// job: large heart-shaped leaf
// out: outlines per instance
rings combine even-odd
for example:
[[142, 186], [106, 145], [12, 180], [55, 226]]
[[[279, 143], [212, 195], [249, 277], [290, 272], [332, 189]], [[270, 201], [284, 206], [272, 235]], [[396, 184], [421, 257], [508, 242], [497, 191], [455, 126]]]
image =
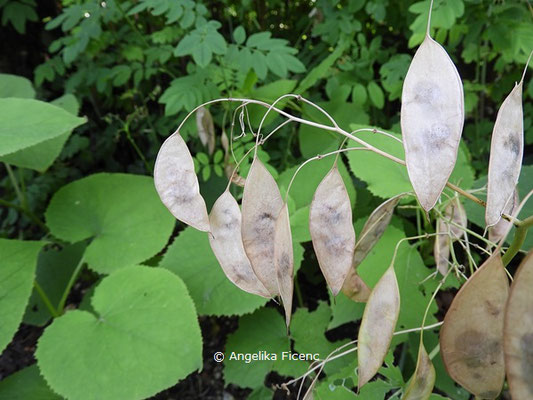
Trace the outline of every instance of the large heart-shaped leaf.
[[165, 246], [171, 234], [175, 221], [160, 201], [154, 188], [152, 178], [138, 175], [101, 173], [90, 176], [66, 185], [55, 193], [46, 212], [46, 221], [52, 234], [61, 239], [73, 243], [89, 238], [93, 238], [84, 255], [84, 259], [93, 270], [106, 274], [125, 266], [137, 264], [153, 256]]
[[55, 105], [32, 99], [6, 98], [0, 100], [0, 119], [2, 123], [0, 126], [0, 156], [4, 156], [15, 152], [50, 140], [65, 134], [86, 121], [84, 118], [80, 118]]
[[0, 400], [24, 399], [39, 400], [61, 400], [62, 398], [50, 389], [40, 374], [37, 365], [34, 364], [15, 373], [0, 381]]
[[202, 340], [194, 305], [183, 282], [177, 276], [164, 269], [136, 266], [121, 269], [103, 280], [96, 289], [91, 301], [96, 314], [79, 310], [71, 311], [56, 319], [45, 331], [39, 341], [36, 355], [41, 372], [50, 386], [61, 395], [73, 399], [124, 399], [131, 400], [149, 397], [174, 384], [202, 365]]
[[0, 98], [16, 97], [17, 98], [30, 98], [30, 99], [35, 97], [35, 91], [30, 80], [21, 76], [14, 75], [8, 74], [0, 74]]
[[41, 248], [46, 242], [0, 239], [0, 314], [1, 318], [0, 329], [0, 353], [11, 340], [17, 329], [23, 317], [25, 308], [31, 293], [37, 262], [37, 256]]

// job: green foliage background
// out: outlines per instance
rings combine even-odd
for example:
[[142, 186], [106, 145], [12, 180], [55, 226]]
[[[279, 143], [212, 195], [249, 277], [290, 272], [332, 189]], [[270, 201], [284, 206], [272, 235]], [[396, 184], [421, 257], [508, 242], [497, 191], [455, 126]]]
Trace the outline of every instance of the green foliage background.
[[[202, 365], [197, 315], [219, 329], [226, 315], [239, 323], [227, 338], [226, 351], [317, 351], [324, 355], [355, 336], [363, 308], [342, 295], [330, 300], [309, 242], [308, 207], [315, 188], [331, 166], [332, 160], [315, 161], [302, 169], [290, 192], [291, 221], [295, 242], [297, 307], [290, 339], [275, 305], [240, 291], [226, 279], [209, 248], [206, 235], [175, 223], [156, 197], [151, 178], [155, 158], [162, 142], [197, 104], [221, 97], [245, 97], [271, 102], [285, 93], [301, 94], [327, 110], [346, 131], [374, 125], [399, 136], [399, 109], [403, 81], [414, 52], [425, 34], [429, 2], [378, 0], [310, 1], [74, 0], [0, 0], [1, 41], [0, 72], [0, 238], [0, 279], [0, 310], [10, 317], [0, 328], [0, 344], [10, 342], [22, 317], [27, 325], [43, 326], [52, 321], [39, 342], [37, 357], [40, 376], [33, 365], [0, 382], [0, 399], [23, 386], [29, 396], [54, 391], [69, 398], [81, 398], [101, 386], [101, 398], [119, 398], [115, 385], [128, 386], [127, 399], [151, 396], [184, 378]], [[498, 108], [520, 77], [533, 42], [533, 14], [526, 1], [435, 0], [431, 34], [448, 50], [464, 82], [466, 121], [457, 165], [451, 180], [465, 190], [482, 188], [486, 181], [491, 132]], [[402, 390], [413, 371], [418, 349], [418, 334], [398, 336], [380, 376], [357, 395], [351, 390], [357, 383], [353, 354], [326, 367], [327, 378], [316, 385], [317, 395], [338, 399], [383, 399]], [[385, 199], [411, 188], [405, 169], [372, 153], [352, 152], [340, 158], [340, 168], [353, 204], [356, 230], [360, 230], [369, 213]], [[239, 122], [231, 133], [234, 104], [224, 103], [209, 108], [215, 124], [215, 150], [211, 151], [201, 143], [193, 115], [181, 132], [193, 154], [204, 197], [209, 208], [224, 189], [234, 161], [224, 144], [226, 138], [242, 134]], [[284, 192], [295, 170], [305, 159], [337, 149], [342, 138], [312, 127], [287, 124], [258, 151]], [[401, 246], [395, 264], [403, 303], [398, 329], [418, 328], [437, 279], [429, 278], [434, 268], [431, 239]], [[307, 370], [304, 362], [261, 362], [251, 365], [227, 361], [217, 386], [233, 385], [237, 398], [272, 399], [272, 376], [297, 376]], [[426, 222], [413, 201], [403, 203], [381, 241], [360, 267], [361, 276], [372, 287], [390, 264], [394, 247], [401, 238], [434, 229], [434, 219]], [[524, 88], [525, 160], [519, 190], [522, 197], [533, 187], [533, 80], [527, 73]], [[452, 383], [437, 355], [437, 392], [453, 399], [467, 399], [469, 394]], [[281, 108], [309, 119], [328, 123], [316, 110], [292, 99], [279, 104]], [[66, 297], [77, 279], [87, 289], [77, 311], [64, 312]], [[364, 133], [363, 139], [400, 157], [402, 146], [388, 138]], [[131, 349], [146, 357], [141, 363], [120, 344], [140, 326], [149, 326], [149, 337], [132, 338]], [[84, 361], [94, 363], [95, 375], [89, 384], [60, 374], [67, 363], [75, 374], [88, 374]], [[245, 136], [231, 143], [237, 160], [255, 143], [246, 123]], [[482, 208], [466, 202], [472, 230], [483, 234]], [[182, 339], [190, 340], [185, 353], [148, 351], [150, 343], [169, 349]], [[265, 109], [249, 106], [250, 126], [256, 131]], [[438, 331], [429, 331], [426, 337], [428, 352], [437, 345]], [[132, 306], [112, 305], [114, 287]], [[116, 330], [96, 327], [107, 311]], [[269, 116], [262, 132], [269, 132], [283, 120]], [[143, 379], [143, 368], [159, 369], [157, 379]], [[143, 281], [147, 290], [161, 286], [164, 295], [142, 293]], [[432, 304], [427, 324], [436, 322], [437, 306]], [[116, 322], [111, 315], [123, 306], [126, 310]], [[48, 307], [38, 294], [42, 289], [52, 305]], [[530, 233], [523, 248], [532, 248], [533, 240]], [[453, 277], [446, 285], [457, 288], [459, 281]], [[239, 171], [245, 178], [250, 158]], [[204, 366], [213, 362], [204, 350]], [[14, 283], [6, 279], [17, 270]], [[178, 309], [159, 309], [162, 303]], [[532, 215], [531, 205], [521, 215]], [[113, 368], [113, 356], [122, 364]]]

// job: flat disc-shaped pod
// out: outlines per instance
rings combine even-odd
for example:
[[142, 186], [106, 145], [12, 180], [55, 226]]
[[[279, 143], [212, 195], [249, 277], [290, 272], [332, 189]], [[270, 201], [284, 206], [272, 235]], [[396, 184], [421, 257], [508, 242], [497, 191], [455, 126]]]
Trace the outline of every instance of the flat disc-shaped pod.
[[478, 269], [462, 287], [455, 297], [445, 317], [440, 334], [440, 348], [445, 367], [448, 373], [456, 382], [475, 395], [483, 399], [493, 399], [498, 396], [502, 388], [505, 376], [503, 350], [503, 335], [504, 313], [509, 290], [507, 278], [499, 252], [496, 252]]
[[531, 293], [533, 285], [533, 251], [530, 251], [519, 267], [515, 275], [506, 307], [504, 329], [504, 350], [507, 379], [513, 400], [528, 400], [533, 398], [533, 297]]
[[372, 291], [366, 305], [358, 335], [358, 377], [359, 375], [358, 386], [359, 389], [373, 377], [381, 366], [390, 346], [395, 327], [398, 319], [400, 308], [400, 297], [398, 284], [393, 265], [391, 265], [380, 279]]
[[154, 180], [156, 189], [163, 203], [176, 218], [184, 223], [202, 231], [210, 231], [209, 220], [206, 207], [205, 202], [199, 191], [199, 185], [197, 177], [195, 173], [193, 160], [186, 144], [179, 133], [177, 131], [165, 141], [160, 149], [156, 159], [154, 171]]
[[504, 101], [498, 112], [492, 135], [488, 174], [487, 201], [485, 220], [487, 226], [493, 226], [499, 221], [504, 210], [508, 203], [513, 201], [512, 197], [520, 174], [524, 147], [523, 128], [522, 89], [522, 82], [519, 82]]
[[402, 193], [387, 200], [375, 209], [371, 214], [363, 227], [355, 246], [352, 267], [357, 268], [381, 237], [388, 226], [392, 217], [395, 208], [402, 197], [406, 194]]
[[428, 211], [434, 206], [449, 178], [455, 165], [464, 121], [464, 102], [463, 87], [458, 71], [444, 48], [427, 35], [415, 54], [405, 78], [402, 94], [401, 115], [401, 124], [408, 174], [419, 201], [423, 208]]
[[242, 203], [242, 237], [244, 248], [256, 275], [273, 297], [279, 294], [278, 285], [275, 272], [274, 257], [274, 243], [275, 223], [283, 205], [281, 195], [274, 179], [259, 159], [255, 158], [249, 171], [244, 188]]
[[366, 284], [358, 274], [355, 268], [350, 268], [349, 272], [343, 284], [342, 289], [342, 293], [348, 297], [352, 300], [356, 302], [367, 302], [371, 292], [370, 288]]
[[420, 343], [418, 357], [415, 372], [407, 388], [402, 400], [428, 400], [432, 393], [436, 377], [436, 372], [422, 341]]
[[435, 239], [434, 248], [434, 257], [437, 269], [442, 275], [446, 275], [448, 271], [448, 264], [450, 253], [450, 237], [448, 233], [448, 224], [443, 220], [439, 218], [437, 221], [436, 235]]
[[244, 249], [241, 233], [241, 212], [238, 203], [229, 191], [225, 191], [217, 200], [213, 206], [209, 218], [211, 229], [209, 236], [209, 240], [211, 247], [225, 274], [231, 282], [244, 291], [264, 297], [270, 298], [270, 294], [254, 273], [253, 269]]
[[353, 226], [351, 204], [344, 182], [335, 164], [318, 186], [310, 206], [309, 219], [309, 225], [312, 242], [321, 270], [334, 296], [338, 294], [352, 265], [352, 261], [355, 245], [355, 232]]
[[292, 239], [287, 203], [285, 203], [281, 210], [276, 222], [275, 229], [275, 250], [274, 255], [275, 269], [280, 295], [284, 306], [286, 318], [286, 325], [289, 326], [291, 317], [293, 292], [294, 261]]

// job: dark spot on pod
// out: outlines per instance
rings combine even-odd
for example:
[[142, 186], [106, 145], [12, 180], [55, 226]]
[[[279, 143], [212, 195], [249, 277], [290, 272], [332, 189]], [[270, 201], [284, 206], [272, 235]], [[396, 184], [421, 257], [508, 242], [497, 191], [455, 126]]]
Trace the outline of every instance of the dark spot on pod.
[[427, 81], [422, 80], [417, 83], [415, 90], [416, 94], [414, 98], [415, 102], [429, 105], [433, 105], [437, 101], [440, 94], [440, 89], [433, 82]]
[[486, 308], [490, 315], [495, 316], [499, 315], [501, 310], [495, 306], [488, 300], [486, 300], [485, 303]]
[[514, 154], [517, 156], [520, 154], [521, 149], [521, 145], [517, 135], [513, 132], [511, 132], [508, 136], [504, 143], [504, 146]]
[[425, 140], [426, 138], [427, 147], [430, 148], [440, 149], [444, 148], [447, 144], [449, 136], [449, 129], [447, 125], [440, 123], [435, 123], [426, 131]]
[[522, 354], [522, 375], [524, 378], [524, 380], [527, 384], [529, 392], [533, 395], [533, 379], [530, 378], [533, 376], [533, 333], [528, 333], [523, 335], [520, 341], [521, 348]]
[[260, 221], [261, 220], [269, 219], [272, 220], [274, 219], [272, 215], [273, 214], [267, 213], [269, 212], [266, 212], [262, 213], [259, 217]]
[[321, 219], [326, 222], [330, 224], [336, 224], [340, 222], [343, 215], [343, 213], [338, 211], [337, 209], [329, 205], [328, 205], [323, 206], [325, 207], [327, 211], [322, 213], [321, 214]]
[[461, 355], [460, 360], [465, 363], [467, 367], [473, 369], [490, 366], [496, 363], [501, 354], [502, 350], [501, 344], [498, 340], [490, 339], [482, 332], [473, 329], [469, 329], [458, 336], [455, 342], [455, 347], [457, 351]]

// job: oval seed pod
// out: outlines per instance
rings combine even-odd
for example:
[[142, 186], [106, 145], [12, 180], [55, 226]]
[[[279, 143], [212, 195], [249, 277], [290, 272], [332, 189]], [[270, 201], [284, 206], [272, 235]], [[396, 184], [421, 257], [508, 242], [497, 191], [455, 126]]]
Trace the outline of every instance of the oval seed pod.
[[407, 388], [402, 400], [428, 400], [432, 393], [436, 377], [436, 375], [434, 367], [421, 340], [419, 350], [416, 368], [413, 376]]
[[514, 277], [505, 311], [504, 334], [504, 353], [507, 378], [513, 400], [528, 400], [533, 398], [533, 298], [530, 291], [533, 286], [533, 251], [530, 251], [519, 267]]
[[205, 202], [199, 191], [199, 184], [195, 173], [193, 160], [186, 144], [179, 133], [177, 132], [165, 140], [159, 151], [156, 159], [154, 171], [154, 181], [156, 189], [162, 202], [177, 219], [201, 231], [210, 231], [208, 215]]
[[215, 131], [213, 119], [211, 114], [208, 109], [204, 107], [200, 107], [196, 113], [196, 120], [198, 135], [202, 144], [207, 147], [209, 155], [213, 154], [215, 147]]
[[270, 294], [254, 273], [250, 262], [245, 252], [242, 241], [241, 232], [241, 212], [238, 203], [229, 191], [225, 191], [217, 200], [214, 205], [209, 216], [211, 231], [209, 238], [210, 245], [225, 274], [231, 282], [244, 291], [264, 297], [270, 298]]
[[[511, 222], [503, 218], [501, 218], [495, 226], [489, 227], [489, 241], [495, 243], [499, 241], [506, 233], [509, 226]], [[508, 202], [503, 212], [508, 215], [513, 215], [518, 206], [520, 201], [517, 189], [515, 189], [513, 195], [512, 201]]]
[[242, 203], [242, 238], [245, 251], [256, 275], [273, 297], [279, 294], [274, 262], [274, 244], [275, 222], [281, 210], [283, 203], [278, 187], [274, 179], [259, 159], [255, 158], [249, 171], [244, 187]]
[[487, 202], [486, 207], [485, 220], [488, 227], [495, 225], [500, 219], [503, 212], [508, 203], [513, 201], [512, 197], [520, 174], [522, 161], [524, 144], [523, 133], [522, 88], [523, 81], [519, 82], [504, 101], [498, 112], [492, 135], [488, 172]]
[[310, 206], [309, 217], [309, 227], [313, 246], [322, 272], [334, 296], [340, 291], [352, 264], [352, 259], [355, 246], [355, 232], [353, 226], [351, 204], [345, 185], [335, 163], [331, 169], [318, 186]]
[[443, 233], [448, 233], [448, 225], [443, 219], [437, 219], [437, 227], [436, 231], [437, 235], [435, 238], [434, 249], [434, 256], [437, 269], [444, 277], [448, 271], [448, 264], [450, 253], [450, 236], [447, 234], [440, 234]]
[[349, 272], [343, 284], [342, 289], [343, 294], [350, 298], [352, 300], [356, 302], [367, 302], [371, 292], [370, 288], [366, 284], [361, 278], [358, 274], [355, 268], [350, 268]]
[[365, 224], [356, 243], [353, 258], [353, 268], [357, 268], [381, 237], [388, 226], [392, 217], [395, 208], [402, 197], [405, 196], [405, 192], [389, 199], [376, 208], [371, 214]]
[[293, 292], [293, 284], [294, 264], [292, 238], [290, 224], [288, 208], [287, 203], [285, 203], [277, 219], [275, 227], [275, 249], [274, 253], [275, 269], [280, 295], [283, 303], [286, 317], [286, 325], [289, 326], [291, 317]]
[[444, 48], [427, 34], [414, 56], [404, 81], [401, 108], [401, 125], [408, 175], [421, 205], [427, 211], [433, 208], [449, 178], [455, 165], [464, 121], [464, 102], [463, 87], [458, 71]]
[[503, 330], [505, 305], [508, 297], [508, 282], [499, 250], [489, 257], [462, 287], [455, 297], [444, 319], [440, 334], [440, 348], [443, 361], [448, 373], [456, 382], [475, 395], [483, 399], [493, 399], [498, 396], [502, 388], [505, 375], [503, 353]]
[[359, 389], [373, 377], [381, 366], [389, 348], [390, 344], [398, 318], [400, 309], [400, 295], [396, 275], [392, 264], [380, 279], [372, 291], [366, 304], [358, 335], [358, 374], [359, 378], [358, 385]]

